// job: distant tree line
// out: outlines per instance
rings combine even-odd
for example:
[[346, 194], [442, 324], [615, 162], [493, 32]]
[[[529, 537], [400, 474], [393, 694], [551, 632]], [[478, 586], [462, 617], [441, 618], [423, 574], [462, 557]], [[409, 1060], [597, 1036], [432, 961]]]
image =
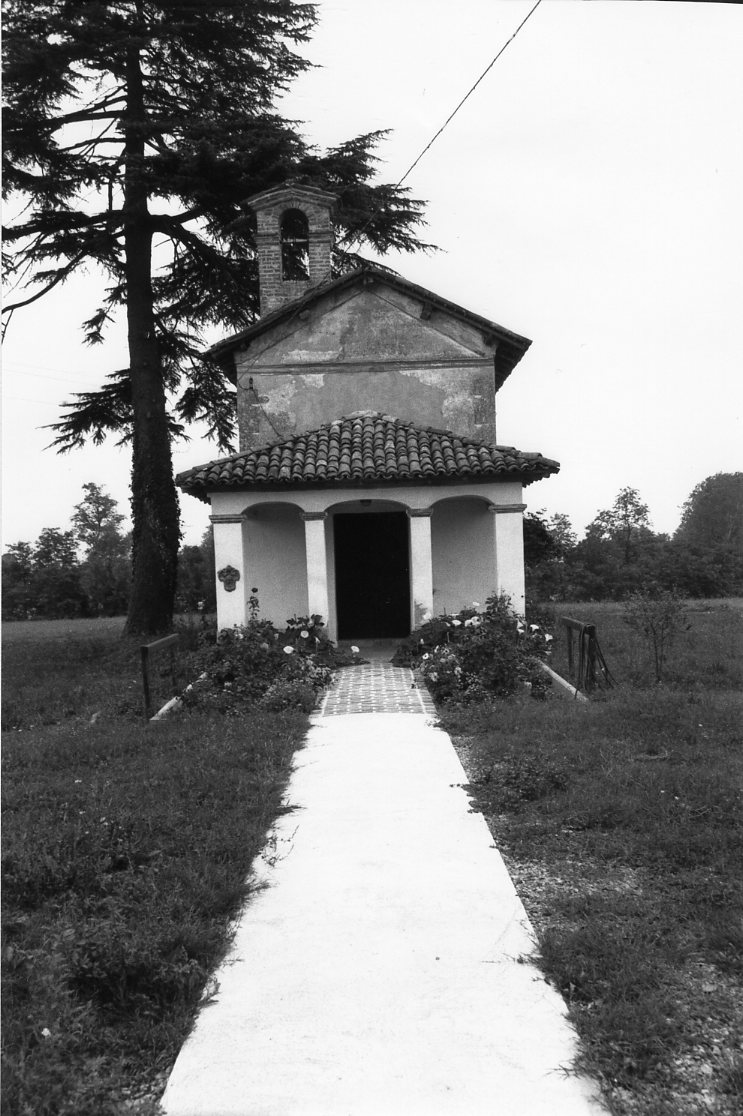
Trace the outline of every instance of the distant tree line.
[[[127, 611], [131, 586], [131, 533], [122, 530], [124, 516], [119, 513], [117, 503], [97, 484], [90, 482], [83, 485], [83, 500], [72, 510], [71, 529], [45, 528], [34, 543], [22, 541], [10, 545], [2, 556], [3, 593], [2, 620], [47, 619], [124, 615]], [[179, 556], [176, 607], [180, 612], [215, 609], [213, 547], [210, 527], [199, 546], [182, 546]]]
[[672, 536], [652, 531], [648, 509], [635, 488], [622, 488], [610, 509], [599, 511], [579, 541], [566, 515], [539, 512], [525, 516], [525, 546], [528, 593], [536, 600], [620, 600], [649, 585], [693, 598], [743, 595], [743, 473], [721, 473], [709, 477], [696, 486], [683, 506], [680, 525]]
[[[743, 473], [720, 474], [707, 478], [695, 488], [683, 506], [680, 525], [673, 536], [652, 531], [648, 509], [634, 488], [622, 488], [610, 509], [599, 511], [580, 541], [566, 514], [527, 513], [524, 525], [527, 591], [534, 600], [621, 600], [648, 586], [675, 591], [685, 597], [719, 597], [743, 595]], [[131, 534], [122, 530], [123, 517], [118, 511], [117, 502], [93, 482], [83, 485], [83, 499], [73, 510], [70, 530], [44, 528], [35, 543], [16, 542], [2, 556], [3, 590], [2, 619], [61, 618], [122, 615], [127, 611], [131, 581]], [[175, 611], [182, 612], [216, 609], [212, 528], [208, 529], [199, 545], [183, 546], [179, 553]]]

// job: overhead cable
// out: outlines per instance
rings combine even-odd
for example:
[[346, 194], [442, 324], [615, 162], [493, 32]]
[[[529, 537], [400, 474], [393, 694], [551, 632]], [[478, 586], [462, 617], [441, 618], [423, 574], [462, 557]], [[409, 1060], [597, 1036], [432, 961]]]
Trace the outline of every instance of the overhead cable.
[[[539, 6], [542, 0], [536, 0], [536, 2], [509, 38], [495, 55], [487, 67], [477, 79], [434, 135], [395, 185], [395, 189], [399, 188], [406, 180], [418, 164], [440, 136], [462, 107], [484, 79]], [[380, 204], [373, 212], [365, 224], [351, 239], [347, 250], [361, 238], [382, 207]]]

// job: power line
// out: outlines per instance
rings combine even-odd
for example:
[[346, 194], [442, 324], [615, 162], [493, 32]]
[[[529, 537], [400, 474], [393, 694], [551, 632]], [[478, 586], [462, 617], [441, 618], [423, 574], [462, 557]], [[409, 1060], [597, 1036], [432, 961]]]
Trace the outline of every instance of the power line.
[[[537, 0], [513, 33], [496, 54], [486, 68], [473, 84], [428, 143], [398, 181], [393, 189], [398, 189], [405, 181], [456, 115], [468, 99], [491, 70], [507, 48], [516, 37], [529, 19], [540, 5], [541, 0]], [[374, 209], [362, 228], [355, 233], [348, 242], [346, 251], [350, 252], [353, 247], [363, 236], [365, 232], [383, 207], [381, 202]], [[315, 290], [324, 286], [332, 277], [332, 268], [315, 283], [311, 285], [311, 289]], [[345, 237], [338, 242], [339, 248], [347, 242]], [[291, 321], [298, 312], [298, 308], [289, 320]]]
[[46, 374], [28, 370], [31, 368], [45, 366], [21, 365], [13, 366], [17, 362], [6, 362], [4, 366], [5, 373], [9, 375], [13, 375], [25, 378], [29, 377], [50, 380], [61, 383], [76, 384], [86, 384], [85, 378], [79, 375], [65, 375], [59, 376]]
[[[462, 107], [484, 79], [539, 6], [542, 0], [536, 0], [536, 2], [509, 38], [495, 55], [487, 67], [477, 79], [434, 135], [395, 185], [394, 189], [398, 189], [402, 185], [425, 155], [444, 131]], [[349, 243], [348, 249], [360, 239], [383, 206], [379, 205], [373, 212], [363, 227], [354, 236]]]

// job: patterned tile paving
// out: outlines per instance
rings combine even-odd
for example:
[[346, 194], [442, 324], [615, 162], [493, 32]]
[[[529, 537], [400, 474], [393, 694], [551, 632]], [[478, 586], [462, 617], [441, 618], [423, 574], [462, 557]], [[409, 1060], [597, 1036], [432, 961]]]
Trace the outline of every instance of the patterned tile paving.
[[327, 692], [318, 712], [323, 716], [363, 713], [406, 713], [435, 716], [435, 708], [428, 692], [424, 687], [419, 687], [410, 669], [392, 666], [388, 663], [373, 661], [367, 664], [344, 668], [338, 671], [333, 684]]

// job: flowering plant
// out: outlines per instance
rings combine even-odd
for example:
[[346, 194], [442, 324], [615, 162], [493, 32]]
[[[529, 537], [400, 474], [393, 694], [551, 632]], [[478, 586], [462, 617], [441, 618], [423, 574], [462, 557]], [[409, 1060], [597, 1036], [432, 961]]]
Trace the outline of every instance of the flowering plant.
[[513, 612], [509, 598], [502, 594], [489, 597], [483, 611], [477, 601], [453, 616], [442, 615], [429, 621], [402, 643], [396, 653], [394, 662], [420, 668], [422, 676], [435, 699], [441, 701], [462, 700], [469, 701], [497, 697], [507, 697], [526, 685], [534, 696], [543, 696], [549, 682], [537, 663], [548, 656], [552, 637], [539, 623], [528, 624]]
[[433, 697], [437, 700], [444, 701], [453, 699], [461, 693], [463, 672], [459, 656], [455, 647], [445, 644], [435, 648], [432, 652], [424, 654], [421, 670], [422, 677]]
[[296, 706], [306, 710], [312, 707], [318, 692], [330, 684], [333, 669], [328, 660], [319, 663], [321, 647], [334, 648], [325, 637], [317, 635], [324, 626], [320, 616], [292, 618], [283, 637], [269, 621], [259, 620], [257, 601], [249, 610], [248, 624], [223, 631], [209, 641], [205, 639], [193, 658], [192, 671], [200, 677], [198, 683], [184, 695], [185, 704], [205, 706], [230, 714], [239, 714], [257, 707], [274, 710]]
[[313, 654], [324, 648], [329, 642], [324, 631], [325, 626], [321, 616], [317, 613], [309, 616], [299, 616], [295, 614], [286, 621], [286, 630], [285, 634], [287, 642], [293, 646], [296, 651], [305, 654]]

